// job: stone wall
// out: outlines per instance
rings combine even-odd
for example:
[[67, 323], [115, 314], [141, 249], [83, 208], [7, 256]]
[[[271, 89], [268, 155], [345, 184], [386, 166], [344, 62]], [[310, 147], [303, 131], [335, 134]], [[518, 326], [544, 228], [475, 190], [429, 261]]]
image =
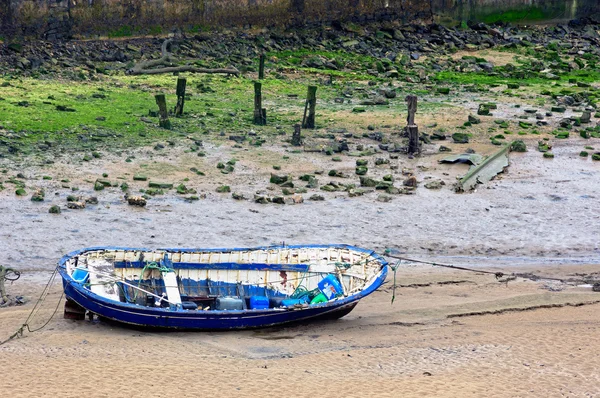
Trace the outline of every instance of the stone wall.
[[528, 18], [535, 20], [559, 18], [568, 19], [600, 10], [600, 0], [349, 0], [0, 0], [0, 35], [36, 36], [50, 40], [65, 39], [73, 34], [86, 35], [96, 34], [118, 36], [165, 33], [175, 28], [192, 29], [209, 28], [213, 26], [285, 26], [343, 20], [362, 22], [374, 19], [383, 20], [398, 20], [402, 22], [423, 21], [428, 22], [434, 19], [439, 21], [482, 20], [489, 22], [496, 18], [512, 19], [516, 22], [527, 22]]
[[597, 16], [600, 12], [600, 0], [434, 0], [432, 5], [437, 20], [442, 22], [447, 21], [466, 21], [470, 20], [491, 23], [500, 20], [513, 23], [528, 23], [542, 21], [563, 21], [585, 16]]

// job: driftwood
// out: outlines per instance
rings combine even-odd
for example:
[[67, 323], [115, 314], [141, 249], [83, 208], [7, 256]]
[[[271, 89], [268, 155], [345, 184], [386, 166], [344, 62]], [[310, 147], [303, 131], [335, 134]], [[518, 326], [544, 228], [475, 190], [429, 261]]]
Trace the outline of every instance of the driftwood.
[[[133, 66], [134, 67], [126, 72], [131, 75], [147, 75], [184, 72], [217, 74], [219, 73], [239, 76], [240, 72], [235, 67], [227, 68], [199, 68], [191, 65], [175, 66], [174, 67], [173, 58], [169, 50], [169, 48], [174, 40], [168, 39], [163, 42], [161, 49], [162, 57], [155, 60], [142, 61]], [[160, 66], [164, 66], [161, 68], [156, 68]]]

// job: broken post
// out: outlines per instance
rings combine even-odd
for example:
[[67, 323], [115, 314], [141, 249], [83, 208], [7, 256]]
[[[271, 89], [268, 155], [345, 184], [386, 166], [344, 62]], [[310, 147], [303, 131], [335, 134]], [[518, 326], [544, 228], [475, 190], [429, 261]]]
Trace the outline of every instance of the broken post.
[[262, 88], [262, 84], [259, 82], [254, 82], [254, 90], [255, 94], [254, 99], [254, 124], [259, 125], [266, 125], [266, 109], [262, 108], [262, 96], [261, 92]]
[[[315, 128], [315, 116], [316, 100], [316, 96], [317, 86], [308, 86], [307, 97], [305, 107], [304, 115], [302, 124], [302, 128]], [[308, 115], [306, 114], [308, 110]]]
[[187, 81], [186, 78], [180, 77], [177, 80], [177, 89], [176, 87], [177, 103], [175, 109], [175, 116], [181, 116], [183, 113], [185, 98], [186, 85]]
[[407, 129], [409, 140], [408, 150], [408, 154], [411, 156], [416, 153], [420, 153], [419, 138], [418, 128], [415, 122], [415, 114], [417, 110], [417, 97], [413, 95], [409, 95], [404, 99], [407, 103], [408, 110], [407, 123]]
[[295, 124], [294, 127], [294, 131], [292, 136], [292, 140], [291, 142], [293, 146], [301, 146], [302, 142], [301, 135], [301, 125], [299, 124]]
[[158, 94], [154, 96], [159, 109], [159, 126], [166, 129], [171, 129], [171, 124], [168, 118], [168, 113], [165, 96], [164, 94]]
[[0, 304], [3, 304], [8, 302], [8, 296], [7, 296], [4, 283], [6, 274], [8, 272], [7, 269], [2, 266], [0, 266]]
[[258, 79], [260, 80], [264, 79], [264, 73], [265, 55], [263, 54], [261, 54], [259, 60], [259, 66]]

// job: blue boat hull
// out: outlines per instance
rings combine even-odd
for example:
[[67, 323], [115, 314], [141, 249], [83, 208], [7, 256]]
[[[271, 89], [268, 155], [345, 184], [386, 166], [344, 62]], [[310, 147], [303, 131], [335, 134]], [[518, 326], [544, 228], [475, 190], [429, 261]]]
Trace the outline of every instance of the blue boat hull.
[[375, 281], [363, 291], [345, 298], [300, 309], [285, 308], [258, 310], [232, 310], [228, 311], [206, 310], [186, 310], [179, 308], [166, 308], [143, 306], [110, 300], [96, 294], [87, 289], [81, 284], [76, 282], [67, 274], [64, 263], [69, 257], [90, 249], [85, 249], [65, 256], [59, 265], [59, 272], [62, 277], [65, 296], [85, 309], [101, 317], [127, 324], [151, 328], [172, 329], [217, 330], [257, 328], [321, 318], [338, 318], [347, 314], [355, 307], [359, 300], [376, 290], [385, 280], [387, 273], [387, 267], [385, 262]]

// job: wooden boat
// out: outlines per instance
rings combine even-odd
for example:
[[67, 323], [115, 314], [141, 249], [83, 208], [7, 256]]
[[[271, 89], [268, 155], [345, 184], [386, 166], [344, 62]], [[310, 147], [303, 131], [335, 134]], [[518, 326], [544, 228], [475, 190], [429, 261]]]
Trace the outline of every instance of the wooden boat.
[[288, 246], [284, 245], [252, 248], [214, 249], [145, 249], [110, 247], [87, 248], [67, 254], [58, 262], [67, 301], [65, 313], [93, 314], [115, 321], [145, 327], [187, 329], [233, 329], [262, 327], [318, 318], [339, 318], [349, 313], [361, 299], [376, 290], [384, 281], [387, 274], [387, 262], [373, 251], [347, 245], [320, 245]]

